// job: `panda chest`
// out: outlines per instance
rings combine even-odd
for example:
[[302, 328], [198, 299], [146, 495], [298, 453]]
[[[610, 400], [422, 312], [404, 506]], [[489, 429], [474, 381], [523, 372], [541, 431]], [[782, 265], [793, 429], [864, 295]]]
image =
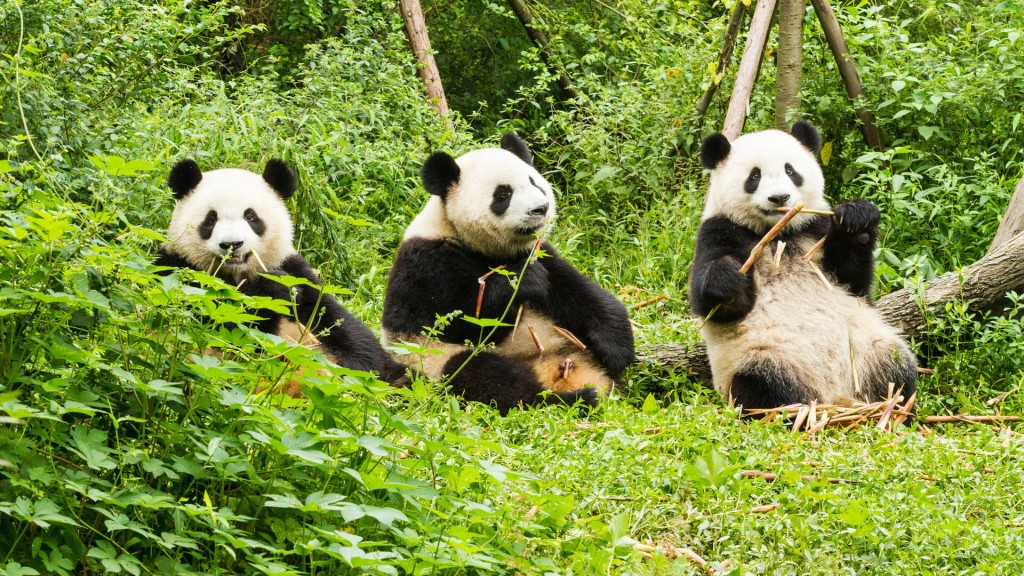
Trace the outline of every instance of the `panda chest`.
[[820, 296], [824, 297], [835, 290], [831, 282], [821, 271], [821, 249], [815, 250], [816, 241], [812, 238], [804, 237], [796, 237], [784, 242], [777, 241], [770, 244], [761, 255], [753, 269], [754, 282], [757, 287], [759, 301], [780, 299], [797, 301], [810, 297]]

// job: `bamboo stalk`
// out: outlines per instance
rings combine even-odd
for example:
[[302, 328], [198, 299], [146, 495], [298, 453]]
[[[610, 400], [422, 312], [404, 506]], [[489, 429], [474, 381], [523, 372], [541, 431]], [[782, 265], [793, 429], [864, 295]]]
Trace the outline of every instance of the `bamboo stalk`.
[[829, 292], [833, 292], [834, 288], [827, 278], [820, 269], [813, 261], [807, 260], [807, 263], [815, 274], [828, 290]]
[[639, 303], [632, 305], [629, 309], [630, 311], [634, 311], [647, 306], [668, 298], [668, 293], [661, 293], [661, 294]]
[[925, 421], [929, 423], [947, 423], [958, 422], [981, 423], [1012, 422], [1022, 421], [1020, 416], [1000, 415], [973, 415], [959, 414], [957, 415], [933, 415], [925, 417]]
[[531, 324], [527, 323], [526, 325], [529, 332], [533, 340], [535, 345], [542, 354], [545, 350], [545, 349]]
[[801, 212], [804, 206], [802, 203], [798, 203], [789, 209], [758, 243], [751, 252], [747, 260], [739, 270], [741, 274], [746, 274], [756, 261], [765, 248], [797, 214]]
[[778, 241], [774, 259], [774, 265], [777, 269], [781, 264], [781, 258], [786, 245], [786, 242]]
[[[738, 271], [745, 275], [757, 260], [765, 248], [798, 213], [802, 210], [804, 205], [801, 202], [788, 209], [787, 213], [781, 217], [779, 221], [772, 227], [751, 251], [747, 259]], [[722, 304], [717, 304], [707, 315], [697, 328], [699, 331], [706, 324], [717, 311]]]
[[[833, 211], [824, 210], [808, 209], [802, 209], [801, 212], [805, 214], [822, 215], [826, 215], [830, 216], [835, 215]], [[777, 212], [787, 212], [791, 209], [787, 207], [779, 207], [774, 210]]]
[[823, 246], [828, 237], [827, 233], [813, 246], [804, 255], [802, 258], [805, 261], [810, 261], [814, 253]]
[[475, 312], [475, 317], [479, 319], [481, 311], [482, 302], [486, 286], [486, 279], [497, 271], [505, 268], [505, 265], [500, 265], [482, 276], [478, 278], [479, 289]]
[[1000, 402], [1010, 395], [1018, 391], [1021, 386], [1017, 386], [1017, 387], [1011, 390], [1001, 394], [993, 398], [986, 402], [986, 406], [992, 406]]
[[893, 428], [900, 426], [910, 414], [916, 401], [917, 391], [915, 390], [903, 406], [901, 411], [894, 411], [897, 415], [894, 419]]
[[578, 348], [579, 350], [583, 351], [587, 349], [586, 345], [576, 337], [573, 333], [566, 329], [561, 328], [553, 324], [549, 325], [555, 332]]

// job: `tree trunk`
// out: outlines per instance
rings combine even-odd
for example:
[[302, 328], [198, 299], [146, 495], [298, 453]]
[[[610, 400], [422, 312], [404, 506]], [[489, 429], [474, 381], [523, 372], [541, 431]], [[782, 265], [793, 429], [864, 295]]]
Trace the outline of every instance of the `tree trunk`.
[[777, 129], [788, 131], [789, 126], [799, 110], [802, 73], [802, 36], [805, 7], [804, 0], [779, 0], [777, 71], [776, 80], [775, 125]]
[[722, 42], [712, 83], [708, 86], [696, 108], [698, 119], [698, 125], [702, 124], [705, 115], [720, 84], [722, 78], [731, 60], [740, 26], [746, 11], [746, 6], [742, 1], [738, 1], [732, 13], [725, 33]]
[[[810, 0], [817, 15], [829, 46], [832, 52], [849, 97], [855, 102], [864, 96], [863, 86], [853, 61], [849, 56], [849, 50], [831, 6], [828, 0]], [[875, 124], [874, 115], [864, 107], [858, 106], [856, 112], [862, 123], [862, 132], [866, 143], [875, 150], [880, 150], [884, 148], [880, 131]]]
[[433, 55], [422, 9], [419, 0], [399, 0], [399, 5], [408, 38], [416, 60], [419, 73], [425, 84], [428, 97], [441, 117], [448, 119], [449, 110], [439, 72]]
[[533, 25], [533, 15], [525, 0], [508, 0], [510, 6], [531, 39], [540, 50], [540, 54], [546, 68], [557, 77], [558, 83], [567, 99], [575, 99], [580, 95], [565, 69], [558, 61], [549, 46], [549, 40], [544, 32]]
[[1005, 212], [1002, 220], [991, 245], [989, 250], [990, 252], [999, 246], [1007, 242], [1014, 236], [1024, 231], [1024, 177], [1018, 184]]
[[[902, 331], [905, 335], [920, 338], [924, 320], [922, 305], [936, 316], [942, 316], [947, 303], [965, 301], [970, 310], [984, 309], [1004, 296], [1006, 292], [1024, 284], [1024, 234], [1019, 234], [995, 248], [979, 260], [957, 272], [950, 272], [931, 281], [924, 286], [919, 298], [917, 288], [901, 289], [878, 300], [876, 307], [886, 322]], [[640, 349], [638, 356], [641, 362], [657, 365], [669, 371], [685, 371], [695, 380], [710, 386], [711, 375], [704, 343], [664, 344]]]
[[752, 17], [745, 47], [734, 86], [722, 132], [730, 140], [737, 138], [742, 132], [749, 105], [749, 101], [763, 54], [765, 44], [775, 8], [776, 0], [758, 0], [758, 4]]

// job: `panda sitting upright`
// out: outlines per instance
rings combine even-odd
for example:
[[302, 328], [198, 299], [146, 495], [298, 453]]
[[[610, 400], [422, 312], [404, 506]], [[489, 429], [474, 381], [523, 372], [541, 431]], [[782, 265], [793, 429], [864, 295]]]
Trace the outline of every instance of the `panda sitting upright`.
[[[551, 186], [532, 166], [532, 156], [524, 141], [512, 132], [501, 137], [501, 147], [470, 151], [456, 159], [442, 151], [432, 154], [420, 169], [423, 186], [433, 196], [407, 229], [389, 277], [383, 316], [384, 339], [420, 344], [441, 354], [411, 354], [401, 358], [433, 378], [450, 377], [451, 390], [464, 398], [494, 405], [503, 415], [516, 406], [556, 403], [596, 405], [598, 395], [609, 393], [634, 357], [633, 333], [623, 304], [573, 267], [544, 241], [540, 259], [529, 261], [541, 231], [555, 214], [555, 200]], [[493, 346], [474, 353], [472, 346], [492, 329], [454, 316], [433, 342], [422, 334], [439, 318], [459, 311], [465, 317], [504, 321], [487, 342]]]
[[[745, 276], [738, 271], [756, 244], [784, 215], [779, 209], [802, 203], [807, 209], [830, 210], [824, 196], [824, 177], [815, 157], [821, 146], [821, 138], [815, 126], [799, 120], [789, 134], [774, 129], [744, 135], [731, 142], [719, 132], [704, 139], [700, 153], [702, 164], [712, 172], [690, 278], [690, 295], [693, 312], [706, 320], [701, 331], [707, 345], [715, 388], [746, 409], [772, 408], [795, 403], [836, 403], [848, 399], [872, 401], [887, 397], [890, 385], [906, 399], [916, 390], [916, 360], [905, 340], [871, 307], [870, 292], [874, 271], [873, 251], [878, 233], [879, 209], [867, 200], [852, 200], [833, 207], [833, 216], [798, 213], [785, 227]], [[803, 257], [824, 237], [824, 243], [807, 262]], [[828, 278], [831, 288], [818, 276], [815, 266]]]
[[[370, 330], [344, 308], [330, 294], [319, 291], [317, 274], [293, 246], [293, 223], [284, 201], [292, 196], [297, 186], [295, 175], [283, 160], [269, 159], [262, 175], [239, 169], [219, 169], [203, 173], [193, 159], [178, 161], [171, 171], [167, 182], [177, 202], [167, 232], [168, 242], [159, 249], [156, 265], [205, 271], [239, 287], [240, 291], [251, 296], [266, 296], [294, 303], [294, 317], [264, 310], [257, 313], [265, 318], [256, 324], [264, 332], [277, 334], [297, 341], [303, 335], [295, 320], [306, 326], [313, 337], [306, 340], [315, 343], [335, 363], [355, 370], [379, 371], [382, 379], [395, 383], [404, 377], [404, 368], [390, 357]], [[262, 274], [303, 278], [315, 285], [297, 285], [294, 298], [284, 284], [266, 278]]]

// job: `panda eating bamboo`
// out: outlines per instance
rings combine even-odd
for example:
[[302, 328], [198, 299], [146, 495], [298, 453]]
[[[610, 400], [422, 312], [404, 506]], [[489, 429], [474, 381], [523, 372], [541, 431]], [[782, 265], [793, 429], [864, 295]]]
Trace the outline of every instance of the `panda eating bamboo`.
[[[184, 159], [175, 164], [167, 178], [176, 202], [167, 233], [168, 242], [159, 249], [156, 265], [205, 271], [239, 287], [240, 291], [251, 296], [268, 296], [294, 304], [292, 314], [282, 314], [268, 310], [257, 311], [262, 318], [257, 325], [262, 331], [305, 343], [313, 343], [335, 363], [354, 370], [377, 371], [382, 379], [398, 385], [406, 382], [404, 368], [392, 359], [371, 331], [328, 293], [321, 291], [318, 275], [293, 246], [293, 223], [285, 202], [296, 191], [297, 181], [291, 169], [281, 160], [269, 159], [262, 174], [240, 169], [225, 168], [203, 172], [194, 160]], [[283, 284], [266, 276], [291, 276], [309, 281], [295, 286], [294, 294]]]
[[[503, 414], [515, 407], [548, 403], [593, 405], [616, 385], [635, 354], [632, 332], [624, 305], [576, 269], [547, 243], [537, 241], [556, 211], [552, 187], [532, 165], [532, 155], [524, 141], [512, 132], [501, 137], [501, 147], [473, 150], [456, 159], [442, 151], [432, 154], [420, 169], [424, 188], [432, 195], [424, 208], [408, 227], [390, 273], [382, 320], [386, 341], [419, 344], [429, 351], [399, 357], [434, 378], [448, 377], [451, 389], [465, 399], [492, 404]], [[450, 319], [437, 336], [426, 336], [439, 317]], [[537, 247], [544, 253], [535, 259]]]
[[879, 209], [867, 200], [851, 200], [831, 208], [833, 215], [798, 213], [783, 229], [745, 275], [739, 270], [757, 243], [783, 217], [782, 211], [799, 203], [814, 211], [830, 211], [824, 196], [824, 177], [815, 157], [821, 146], [821, 136], [813, 125], [799, 120], [788, 133], [774, 129], [744, 135], [731, 142], [719, 132], [704, 139], [700, 153], [702, 164], [712, 173], [690, 277], [690, 296], [693, 312], [704, 320], [700, 331], [706, 341], [715, 389], [745, 409], [773, 408], [796, 403], [842, 403], [845, 399], [871, 401], [887, 398], [890, 389], [908, 399], [916, 389], [916, 360], [906, 341], [895, 329], [886, 324], [869, 300], [874, 271], [873, 251], [878, 235]]

